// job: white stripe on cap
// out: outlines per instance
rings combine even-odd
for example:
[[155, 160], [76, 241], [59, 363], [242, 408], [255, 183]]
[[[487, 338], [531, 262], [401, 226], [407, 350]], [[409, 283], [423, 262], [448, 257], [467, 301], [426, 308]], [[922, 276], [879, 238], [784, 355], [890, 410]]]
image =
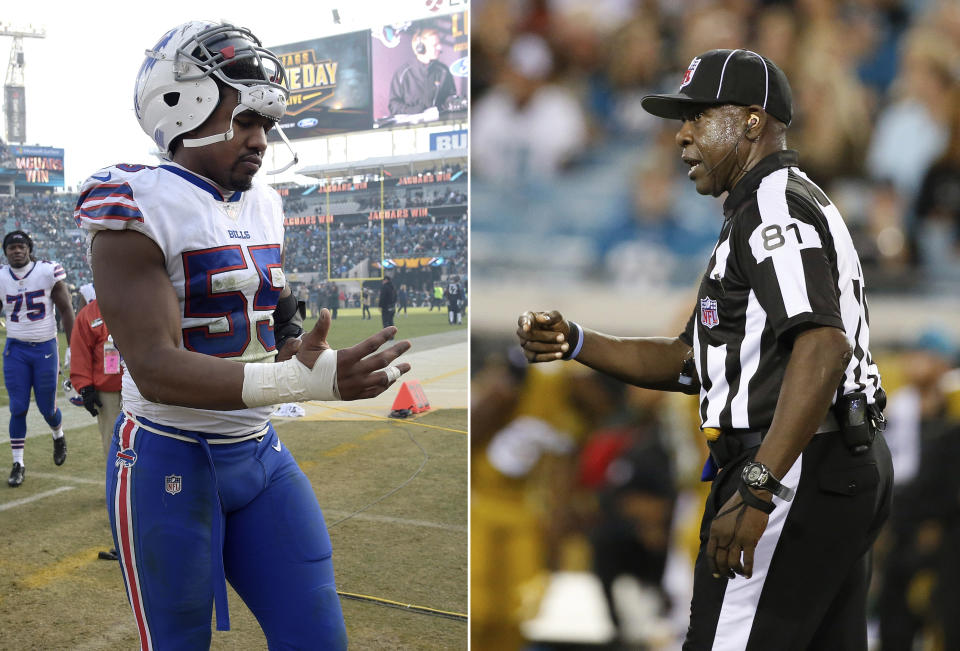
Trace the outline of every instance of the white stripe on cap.
[[[762, 56], [757, 53], [750, 50], [741, 50], [759, 58], [764, 66], [765, 76], [765, 95], [762, 108], [766, 110], [769, 88], [769, 71], [766, 62]], [[719, 98], [722, 88], [723, 80], [726, 66], [732, 56], [742, 49], [733, 49], [725, 61], [721, 71], [721, 75], [716, 98]]]

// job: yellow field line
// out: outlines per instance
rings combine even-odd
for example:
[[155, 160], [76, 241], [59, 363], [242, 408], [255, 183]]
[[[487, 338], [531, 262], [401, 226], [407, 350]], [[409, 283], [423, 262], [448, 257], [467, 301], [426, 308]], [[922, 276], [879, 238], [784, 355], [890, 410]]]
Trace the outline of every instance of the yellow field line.
[[64, 577], [74, 571], [92, 563], [96, 563], [98, 558], [97, 553], [99, 548], [89, 548], [64, 558], [35, 572], [29, 574], [18, 582], [26, 588], [41, 588]]
[[457, 433], [467, 435], [468, 431], [431, 425], [414, 421], [410, 421], [380, 416], [338, 407], [333, 407], [329, 405], [320, 403], [311, 403], [324, 408], [349, 414], [363, 416], [373, 420], [378, 420], [395, 424], [415, 425], [421, 427]]
[[405, 608], [429, 612], [466, 619], [468, 614], [441, 610], [428, 607], [405, 603], [383, 598], [347, 592], [338, 590], [338, 595], [388, 604]]
[[[321, 454], [325, 457], [335, 457], [360, 447], [357, 443], [351, 442], [345, 442], [333, 447]], [[369, 441], [389, 433], [393, 430], [385, 427], [375, 429], [360, 437], [360, 441]]]
[[467, 367], [465, 366], [434, 377], [427, 380], [421, 381], [421, 384], [429, 384], [435, 381], [454, 375], [467, 372]]

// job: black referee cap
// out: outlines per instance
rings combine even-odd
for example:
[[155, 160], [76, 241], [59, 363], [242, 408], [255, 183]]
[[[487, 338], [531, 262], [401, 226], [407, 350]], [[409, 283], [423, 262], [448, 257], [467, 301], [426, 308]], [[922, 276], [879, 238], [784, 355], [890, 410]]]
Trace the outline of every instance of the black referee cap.
[[21, 230], [15, 230], [6, 234], [3, 240], [3, 250], [5, 252], [8, 245], [16, 243], [26, 244], [30, 253], [32, 253], [33, 245], [31, 238], [27, 233]]
[[760, 105], [771, 115], [787, 125], [792, 121], [792, 94], [789, 83], [783, 71], [768, 59], [753, 51], [744, 49], [720, 49], [709, 51], [694, 58], [687, 69], [678, 92], [673, 94], [646, 95], [641, 102], [643, 109], [656, 116], [669, 119], [683, 119], [684, 109], [693, 104], [705, 104], [709, 105], [732, 104], [745, 106]]

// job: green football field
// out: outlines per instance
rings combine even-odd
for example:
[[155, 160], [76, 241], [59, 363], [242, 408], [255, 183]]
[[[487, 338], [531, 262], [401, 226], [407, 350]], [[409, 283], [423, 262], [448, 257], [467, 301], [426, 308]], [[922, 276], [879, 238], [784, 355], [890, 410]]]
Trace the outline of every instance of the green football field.
[[[467, 639], [467, 410], [440, 410], [413, 419], [335, 422], [293, 420], [274, 422], [282, 443], [288, 446], [312, 482], [325, 515], [333, 544], [336, 575], [352, 649], [466, 649]], [[136, 649], [137, 634], [117, 563], [97, 559], [97, 552], [109, 548], [111, 539], [104, 501], [103, 459], [97, 429], [92, 425], [69, 431], [68, 461], [61, 467], [53, 466], [49, 437], [32, 437], [26, 443], [26, 481], [19, 489], [0, 488], [0, 545], [5, 550], [0, 563], [0, 649]], [[212, 649], [266, 649], [265, 640], [254, 617], [230, 588], [231, 632], [214, 632]]]

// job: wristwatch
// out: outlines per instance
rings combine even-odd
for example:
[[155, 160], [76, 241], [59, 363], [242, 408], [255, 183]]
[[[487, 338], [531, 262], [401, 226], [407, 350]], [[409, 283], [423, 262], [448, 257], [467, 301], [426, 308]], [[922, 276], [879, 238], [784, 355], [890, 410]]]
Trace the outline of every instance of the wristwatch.
[[742, 479], [745, 485], [751, 488], [768, 491], [786, 501], [791, 501], [795, 493], [792, 489], [784, 485], [774, 477], [769, 468], [763, 464], [758, 462], [749, 462], [744, 467], [742, 471]]

